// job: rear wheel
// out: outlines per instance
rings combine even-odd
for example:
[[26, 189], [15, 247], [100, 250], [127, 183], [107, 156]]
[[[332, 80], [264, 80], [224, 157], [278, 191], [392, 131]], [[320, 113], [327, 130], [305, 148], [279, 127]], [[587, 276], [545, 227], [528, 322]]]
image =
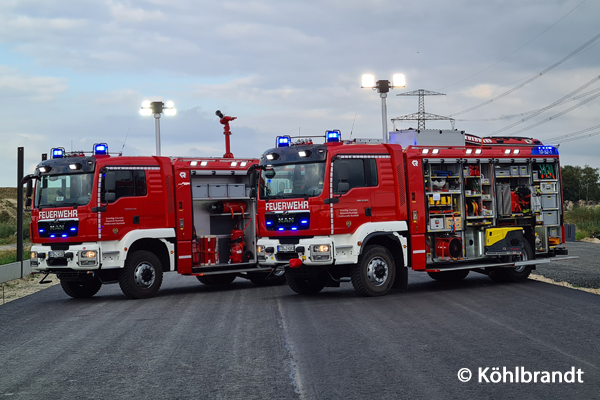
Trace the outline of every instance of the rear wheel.
[[163, 277], [162, 266], [159, 259], [154, 253], [145, 250], [141, 250], [133, 253], [127, 260], [124, 268], [119, 275], [119, 284], [123, 293], [128, 297], [134, 299], [148, 298], [154, 296], [161, 286]]
[[70, 281], [60, 280], [61, 287], [66, 294], [74, 298], [88, 298], [94, 296], [98, 292], [102, 285], [102, 282], [96, 277], [94, 277], [93, 280], [87, 281]]
[[469, 274], [469, 270], [456, 270], [454, 271], [428, 272], [428, 275], [435, 280], [443, 282], [457, 282], [462, 280]]
[[285, 276], [286, 280], [290, 288], [295, 292], [299, 294], [315, 294], [319, 292], [324, 288], [327, 281], [327, 275], [323, 274], [324, 275], [314, 276], [299, 275], [292, 273], [286, 271]]
[[396, 271], [395, 265], [392, 257], [388, 250], [381, 246], [368, 246], [365, 251], [359, 258], [358, 264], [354, 266], [351, 272], [351, 281], [355, 290], [361, 295], [366, 296], [381, 296], [386, 294], [392, 287], [395, 281]]
[[[519, 282], [526, 281], [533, 269], [533, 265], [527, 265], [525, 266], [519, 266], [512, 268], [500, 268], [490, 271], [489, 278], [496, 282]], [[533, 253], [531, 247], [528, 242], [525, 242], [524, 248], [524, 252], [525, 253], [506, 261], [527, 261], [533, 259]]]
[[236, 279], [236, 274], [223, 274], [221, 275], [213, 275], [197, 276], [197, 279], [202, 283], [206, 285], [216, 285], [214, 286], [223, 285], [227, 285], [232, 283]]

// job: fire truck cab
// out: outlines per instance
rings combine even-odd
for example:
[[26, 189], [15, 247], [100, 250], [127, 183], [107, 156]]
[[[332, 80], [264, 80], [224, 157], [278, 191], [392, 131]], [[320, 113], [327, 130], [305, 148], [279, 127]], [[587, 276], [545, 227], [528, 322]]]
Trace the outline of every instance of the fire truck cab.
[[569, 258], [564, 244], [563, 208], [558, 149], [529, 138], [480, 138], [457, 131], [411, 131], [393, 133], [389, 145], [379, 140], [356, 140], [343, 143], [340, 131], [327, 131], [325, 144], [301, 143], [294, 145], [290, 137], [278, 138], [278, 147], [265, 151], [260, 160], [261, 175], [258, 192], [259, 234], [257, 253], [260, 265], [284, 268], [288, 284], [297, 293], [317, 293], [326, 286], [339, 286], [340, 282], [350, 280], [358, 293], [368, 296], [384, 295], [393, 287], [406, 287], [408, 268], [426, 272], [435, 280], [450, 281], [464, 279], [470, 271], [485, 273], [497, 281], [518, 281], [526, 279], [536, 264]]

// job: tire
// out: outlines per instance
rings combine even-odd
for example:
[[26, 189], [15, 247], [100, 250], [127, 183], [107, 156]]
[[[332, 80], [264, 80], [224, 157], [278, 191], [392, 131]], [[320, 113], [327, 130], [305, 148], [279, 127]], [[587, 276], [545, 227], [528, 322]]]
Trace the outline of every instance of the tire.
[[364, 252], [359, 258], [358, 264], [352, 268], [351, 275], [351, 281], [355, 290], [361, 295], [370, 297], [386, 295], [395, 282], [396, 270], [393, 258], [387, 249], [381, 246], [367, 246]]
[[140, 299], [153, 297], [159, 289], [162, 283], [163, 277], [162, 266], [159, 259], [154, 253], [145, 250], [141, 250], [133, 253], [127, 258], [124, 269], [120, 271], [119, 278], [119, 284], [122, 291], [126, 296], [132, 299]]
[[[533, 265], [529, 265], [525, 266], [521, 266], [513, 268], [497, 268], [489, 272], [489, 278], [496, 282], [522, 282], [527, 280], [530, 274], [533, 269]], [[526, 253], [516, 257], [520, 261], [533, 260], [533, 252], [528, 242], [525, 242], [524, 249]], [[511, 258], [511, 261], [515, 260]]]
[[315, 294], [320, 292], [324, 288], [327, 281], [327, 275], [317, 276], [313, 277], [304, 275], [297, 275], [293, 273], [285, 272], [285, 278], [290, 288], [295, 292], [299, 294]]
[[276, 271], [272, 274], [268, 272], [249, 272], [248, 275], [249, 280], [254, 284], [258, 286], [272, 286], [284, 284], [286, 282], [285, 273], [282, 269], [281, 271]]
[[229, 285], [236, 279], [237, 275], [235, 274], [223, 274], [219, 275], [197, 276], [197, 279], [202, 283], [206, 285], [217, 286]]
[[428, 275], [433, 279], [442, 282], [457, 282], [462, 280], [469, 274], [470, 270], [456, 270], [454, 271], [428, 272]]
[[81, 282], [75, 281], [68, 281], [60, 280], [61, 287], [65, 293], [71, 297], [76, 298], [89, 298], [93, 296], [98, 292], [102, 285], [102, 282], [95, 276], [94, 279], [90, 281], [85, 281]]

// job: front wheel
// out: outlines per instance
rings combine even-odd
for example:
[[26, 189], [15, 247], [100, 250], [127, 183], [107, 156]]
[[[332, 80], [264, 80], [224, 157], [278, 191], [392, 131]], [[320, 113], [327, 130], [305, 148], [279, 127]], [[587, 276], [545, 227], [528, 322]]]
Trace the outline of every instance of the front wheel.
[[119, 278], [119, 284], [123, 293], [128, 297], [134, 299], [150, 298], [154, 296], [161, 286], [163, 278], [162, 266], [159, 259], [154, 253], [145, 250], [141, 250], [135, 252], [127, 258], [124, 269], [120, 271]]
[[96, 277], [94, 277], [93, 280], [87, 281], [70, 281], [60, 280], [61, 287], [65, 293], [71, 297], [76, 298], [88, 298], [94, 296], [100, 289], [103, 283]]
[[392, 287], [394, 283], [396, 274], [396, 268], [392, 257], [388, 250], [381, 246], [368, 246], [360, 257], [357, 265], [352, 268], [351, 275], [351, 281], [355, 290], [362, 296], [381, 296], [386, 294]]
[[254, 284], [258, 286], [272, 286], [284, 284], [286, 281], [285, 275], [285, 271], [279, 270], [272, 273], [266, 272], [248, 272], [248, 279]]
[[285, 272], [285, 278], [290, 288], [295, 292], [299, 294], [315, 294], [320, 292], [325, 286], [327, 282], [327, 276], [326, 274], [314, 276], [298, 275], [293, 273]]

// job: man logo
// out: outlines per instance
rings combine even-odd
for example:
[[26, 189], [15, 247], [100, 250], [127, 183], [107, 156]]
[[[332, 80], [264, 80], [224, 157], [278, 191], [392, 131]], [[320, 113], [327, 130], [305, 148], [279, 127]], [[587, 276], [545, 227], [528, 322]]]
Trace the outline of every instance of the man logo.
[[180, 172], [180, 177], [184, 179], [186, 178], [186, 173], [184, 172]]
[[417, 160], [413, 160], [412, 163], [413, 166], [417, 167], [418, 165], [418, 161]]

